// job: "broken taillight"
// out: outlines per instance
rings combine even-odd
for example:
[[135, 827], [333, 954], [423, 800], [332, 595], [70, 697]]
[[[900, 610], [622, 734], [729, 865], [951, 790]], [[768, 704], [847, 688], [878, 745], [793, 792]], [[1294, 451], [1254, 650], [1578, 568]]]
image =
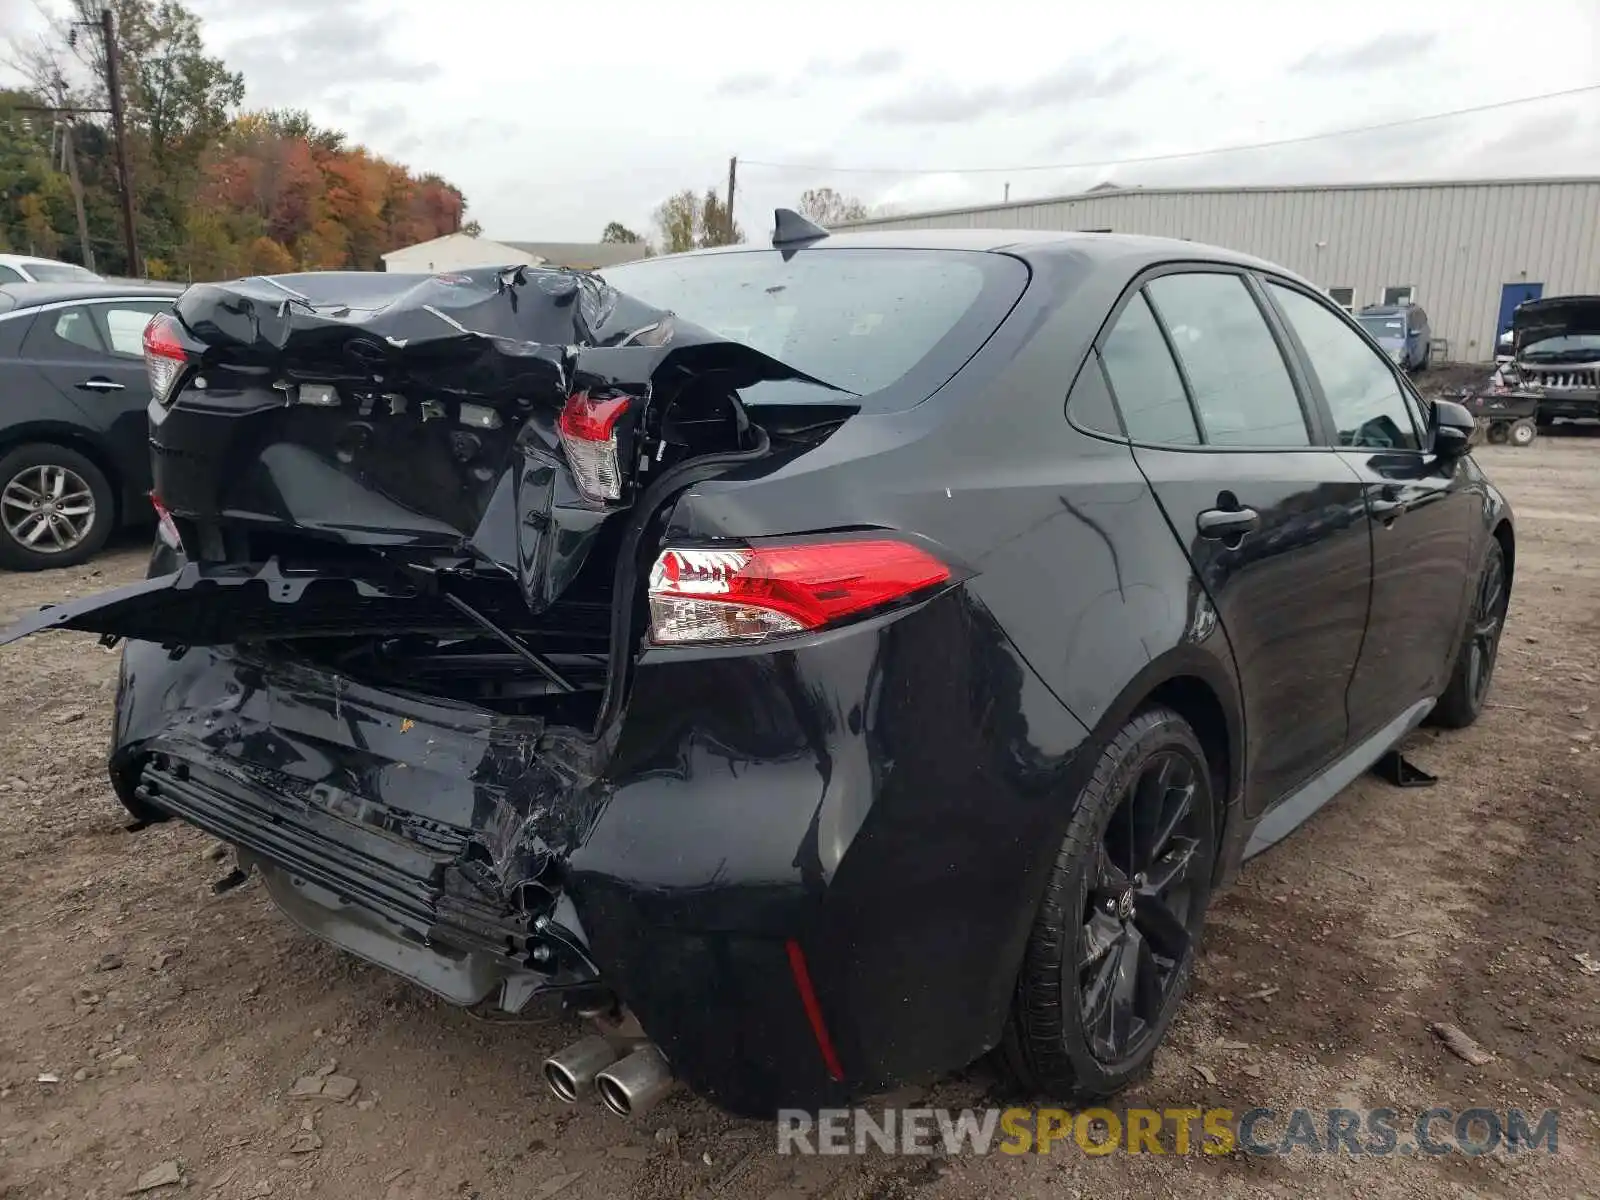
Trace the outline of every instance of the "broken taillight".
[[181, 534], [171, 514], [159, 497], [152, 493], [150, 498], [158, 520], [158, 538], [170, 549], [181, 552], [183, 548]]
[[176, 317], [162, 312], [153, 317], [146, 326], [143, 335], [144, 356], [152, 394], [158, 403], [164, 405], [170, 402], [172, 390], [188, 360], [188, 354], [179, 336], [180, 328]]
[[619, 500], [622, 494], [622, 479], [616, 425], [628, 408], [628, 398], [622, 397], [595, 400], [587, 392], [577, 392], [569, 398], [558, 421], [558, 432], [576, 485], [583, 494], [591, 499], [612, 501]]
[[651, 639], [658, 644], [748, 641], [815, 630], [914, 595], [950, 579], [950, 567], [922, 549], [899, 540], [875, 539], [718, 549], [669, 548], [660, 554], [650, 576]]

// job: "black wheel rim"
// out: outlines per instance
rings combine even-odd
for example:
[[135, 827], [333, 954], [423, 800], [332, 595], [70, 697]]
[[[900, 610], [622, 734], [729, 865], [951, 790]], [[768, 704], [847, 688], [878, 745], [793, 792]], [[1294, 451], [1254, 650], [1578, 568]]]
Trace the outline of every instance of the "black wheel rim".
[[1197, 891], [1210, 862], [1208, 820], [1198, 799], [1198, 768], [1188, 755], [1168, 749], [1146, 759], [1124, 792], [1089, 865], [1084, 913], [1076, 954], [1076, 984], [1084, 1033], [1091, 1051], [1102, 1063], [1115, 1064], [1133, 1057], [1159, 1026], [1174, 997], [1193, 944], [1192, 921]]
[[1502, 554], [1492, 553], [1483, 573], [1475, 600], [1473, 622], [1468, 649], [1468, 674], [1469, 689], [1475, 706], [1481, 706], [1486, 697], [1491, 682], [1508, 599], [1505, 583]]

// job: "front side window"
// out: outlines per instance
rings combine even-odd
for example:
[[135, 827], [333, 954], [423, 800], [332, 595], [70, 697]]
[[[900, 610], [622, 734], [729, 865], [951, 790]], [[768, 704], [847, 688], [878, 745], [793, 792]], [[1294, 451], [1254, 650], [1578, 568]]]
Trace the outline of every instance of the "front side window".
[[1103, 342], [1101, 352], [1106, 374], [1130, 437], [1136, 441], [1157, 444], [1199, 445], [1200, 437], [1183, 384], [1164, 337], [1142, 291], [1130, 300]]
[[1184, 369], [1202, 425], [1206, 444], [1226, 447], [1309, 447], [1310, 436], [1291, 376], [1269, 326], [1243, 278], [1235, 274], [1194, 272], [1160, 276], [1147, 285], [1150, 297]]
[[1420, 438], [1401, 387], [1386, 362], [1340, 316], [1316, 300], [1292, 288], [1273, 283], [1268, 286], [1304, 348], [1310, 366], [1319, 381], [1334, 421], [1339, 446], [1420, 450]]

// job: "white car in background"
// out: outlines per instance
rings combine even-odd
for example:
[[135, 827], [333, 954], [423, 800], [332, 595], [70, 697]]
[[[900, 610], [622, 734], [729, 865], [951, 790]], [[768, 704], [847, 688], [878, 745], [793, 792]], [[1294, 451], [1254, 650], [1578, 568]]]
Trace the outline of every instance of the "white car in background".
[[0, 284], [23, 282], [78, 283], [100, 281], [103, 277], [77, 264], [33, 256], [0, 253]]

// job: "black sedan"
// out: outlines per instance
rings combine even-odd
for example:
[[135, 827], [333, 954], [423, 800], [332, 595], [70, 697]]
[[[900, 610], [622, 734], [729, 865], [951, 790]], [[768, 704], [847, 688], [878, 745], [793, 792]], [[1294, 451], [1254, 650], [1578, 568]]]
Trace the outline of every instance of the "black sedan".
[[117, 525], [149, 520], [150, 469], [146, 410], [150, 397], [142, 346], [143, 329], [154, 314], [169, 310], [181, 287], [155, 284], [101, 282], [92, 277], [85, 281], [0, 285], [0, 568], [27, 570], [76, 565], [94, 555]]
[[1453, 403], [1426, 404], [1378, 347], [1314, 286], [1268, 263], [1189, 243], [1104, 235], [953, 231], [835, 236], [781, 213], [773, 244], [652, 259], [593, 275], [518, 267], [432, 277], [301, 275], [193, 288], [148, 330], [159, 542], [147, 582], [44, 611], [6, 636], [65, 626], [127, 638], [111, 765], [116, 792], [142, 825], [176, 817], [231, 842], [277, 903], [306, 928], [459, 1004], [518, 1011], [539, 993], [558, 993], [598, 1031], [546, 1064], [555, 1092], [637, 1114], [677, 1078], [738, 1112], [827, 1103], [956, 1068], [996, 1048], [1021, 1086], [1068, 1101], [1115, 1093], [1150, 1061], [1184, 992], [1212, 893], [1427, 720], [1464, 727], [1485, 705], [1516, 559], [1510, 510], [1467, 452], [1471, 420]]

